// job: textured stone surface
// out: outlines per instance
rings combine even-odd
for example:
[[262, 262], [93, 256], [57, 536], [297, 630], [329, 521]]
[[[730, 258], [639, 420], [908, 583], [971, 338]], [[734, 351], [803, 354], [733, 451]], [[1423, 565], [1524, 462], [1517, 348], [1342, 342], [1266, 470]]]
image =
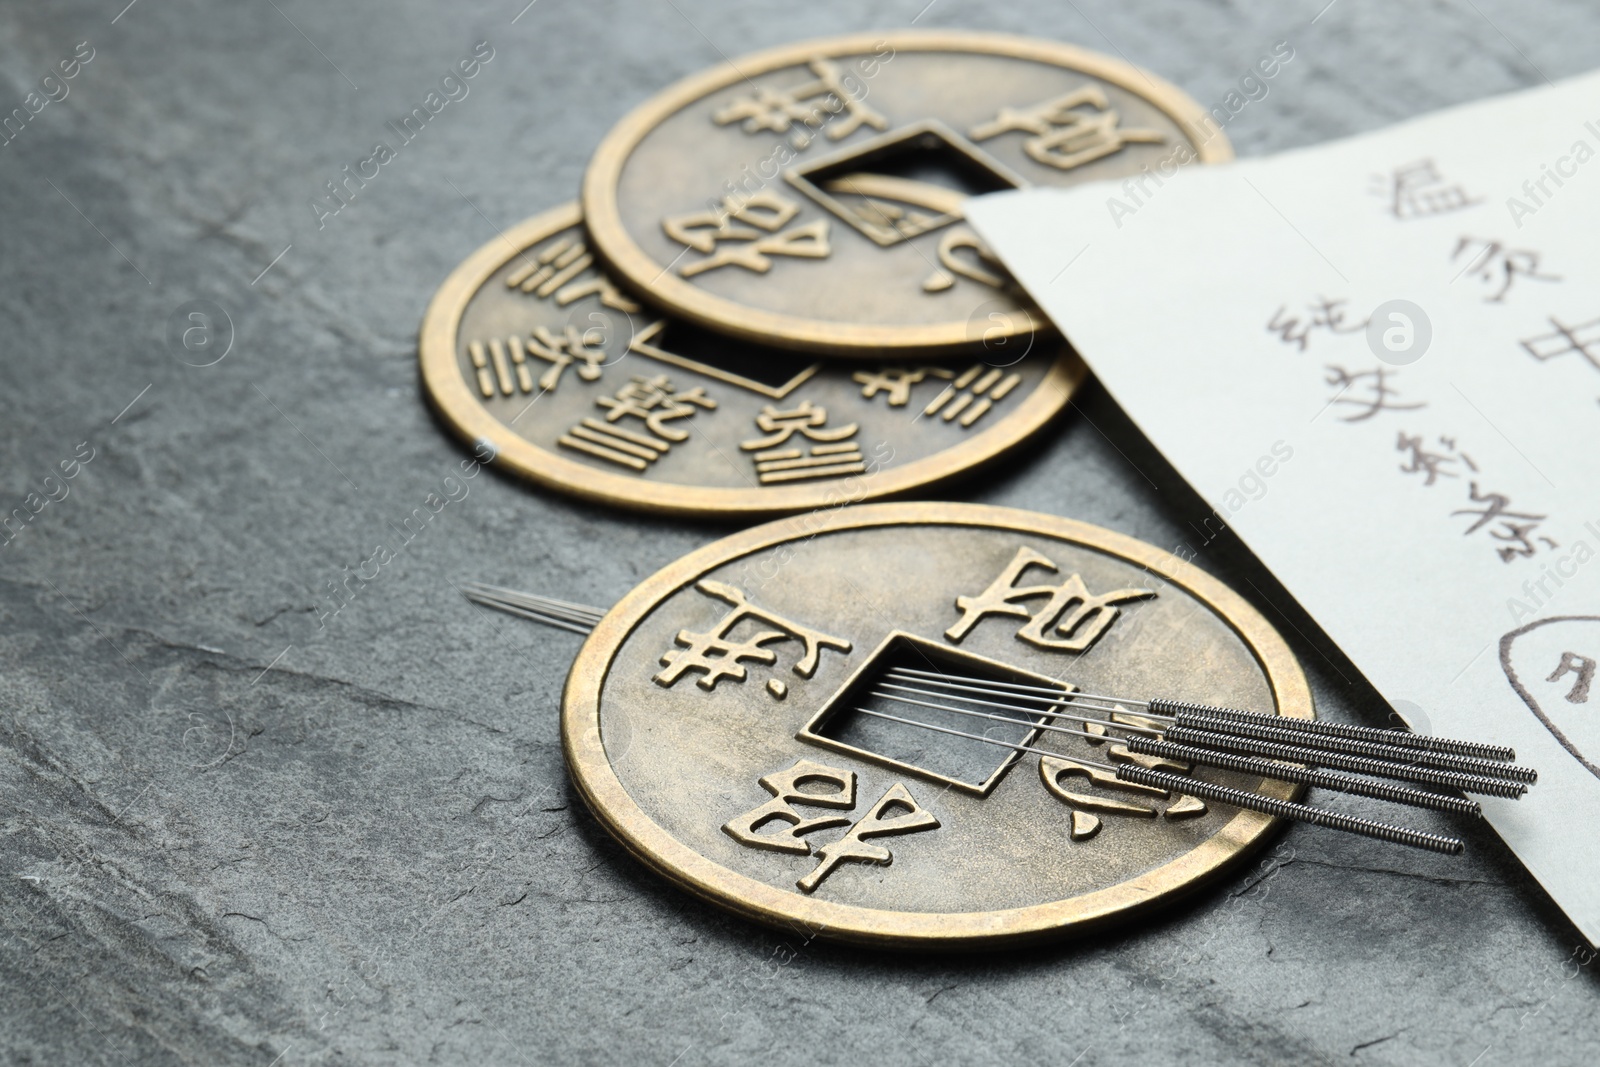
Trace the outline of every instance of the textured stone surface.
[[[1368, 0], [1282, 5], [937, 0], [900, 5], [538, 1], [455, 4], [190, 3], [101, 1], [6, 5], [0, 13], [0, 111], [17, 106], [48, 69], [87, 39], [96, 55], [0, 154], [1, 496], [8, 512], [84, 440], [95, 457], [0, 555], [0, 1060], [15, 1063], [739, 1063], [872, 1062], [1593, 1063], [1598, 969], [1571, 959], [1578, 937], [1491, 835], [1422, 814], [1414, 822], [1466, 835], [1470, 853], [1450, 860], [1296, 827], [1255, 867], [1140, 927], [1042, 950], [973, 958], [909, 957], [839, 949], [738, 922], [671, 889], [620, 853], [568, 795], [557, 738], [558, 691], [578, 638], [469, 608], [451, 584], [484, 578], [600, 604], [722, 528], [608, 513], [483, 473], [344, 611], [318, 625], [326, 583], [369, 556], [463, 458], [430, 419], [418, 395], [412, 339], [426, 299], [452, 266], [501, 227], [572, 196], [594, 142], [623, 110], [675, 77], [741, 51], [816, 33], [917, 24], [1027, 31], [1127, 55], [1212, 104], [1278, 39], [1295, 46], [1293, 63], [1229, 128], [1241, 155], [1306, 144], [1586, 69], [1600, 14], [1585, 4], [1382, 5]], [[1323, 715], [1380, 722], [1367, 685], [1235, 542], [1197, 542], [1198, 501], [1095, 387], [1061, 429], [1007, 469], [953, 495], [1083, 518], [1171, 547], [1186, 542], [1284, 629], [1312, 677]], [[307, 204], [482, 39], [496, 51], [473, 85], [321, 230]], [[166, 343], [168, 315], [201, 297], [226, 307], [237, 331], [232, 352], [214, 367], [184, 366]]]

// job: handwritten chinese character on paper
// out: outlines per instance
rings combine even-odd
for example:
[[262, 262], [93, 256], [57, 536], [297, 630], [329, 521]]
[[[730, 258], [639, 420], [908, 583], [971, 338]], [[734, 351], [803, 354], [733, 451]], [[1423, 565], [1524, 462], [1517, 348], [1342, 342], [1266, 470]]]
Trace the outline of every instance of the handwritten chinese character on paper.
[[[1505, 544], [1497, 550], [1503, 562], [1510, 562], [1517, 558], [1533, 556], [1537, 550], [1531, 538], [1540, 525], [1549, 516], [1512, 511], [1510, 498], [1499, 492], [1481, 492], [1478, 482], [1474, 481], [1470, 484], [1470, 500], [1484, 506], [1477, 508], [1464, 508], [1451, 512], [1452, 516], [1466, 515], [1475, 516], [1475, 520], [1463, 533], [1468, 536], [1492, 523], [1498, 524], [1489, 529], [1489, 536]], [[1537, 539], [1550, 548], [1558, 547], [1557, 543], [1548, 537], [1541, 536]]]
[[1322, 330], [1335, 334], [1357, 333], [1366, 329], [1369, 320], [1352, 321], [1347, 318], [1346, 299], [1319, 298], [1317, 302], [1307, 305], [1312, 313], [1304, 317], [1287, 315], [1287, 306], [1282, 304], [1266, 325], [1268, 332], [1276, 333], [1284, 343], [1295, 345], [1301, 352], [1308, 349], [1312, 332]]
[[1575, 353], [1600, 371], [1600, 317], [1570, 327], [1553, 316], [1549, 316], [1549, 321], [1555, 329], [1551, 332], [1520, 341], [1523, 348], [1537, 360], [1546, 361]]
[[1437, 440], [1440, 451], [1434, 451], [1426, 445], [1421, 435], [1408, 435], [1403, 430], [1398, 434], [1397, 450], [1408, 454], [1407, 462], [1398, 468], [1404, 473], [1424, 475], [1424, 486], [1432, 486], [1440, 478], [1459, 478], [1457, 463], [1476, 473], [1479, 469], [1468, 455], [1457, 451], [1455, 440], [1441, 435]]
[[1353, 423], [1368, 420], [1383, 411], [1415, 410], [1426, 407], [1426, 402], [1408, 403], [1397, 403], [1399, 392], [1389, 383], [1399, 372], [1380, 366], [1371, 370], [1352, 373], [1337, 365], [1328, 365], [1325, 383], [1336, 390], [1328, 405], [1356, 408], [1353, 413], [1341, 416], [1340, 421]]
[[1520, 278], [1548, 282], [1561, 281], [1560, 276], [1539, 273], [1540, 253], [1525, 249], [1510, 249], [1499, 241], [1473, 237], [1461, 237], [1451, 257], [1454, 262], [1469, 253], [1461, 272], [1482, 282], [1485, 288], [1494, 291], [1484, 298], [1484, 302], [1504, 302], [1515, 281]]
[[1481, 198], [1473, 198], [1460, 184], [1452, 183], [1441, 175], [1433, 159], [1422, 159], [1396, 167], [1387, 176], [1375, 176], [1374, 193], [1387, 200], [1387, 210], [1398, 219], [1409, 220], [1465, 209], [1481, 203]]

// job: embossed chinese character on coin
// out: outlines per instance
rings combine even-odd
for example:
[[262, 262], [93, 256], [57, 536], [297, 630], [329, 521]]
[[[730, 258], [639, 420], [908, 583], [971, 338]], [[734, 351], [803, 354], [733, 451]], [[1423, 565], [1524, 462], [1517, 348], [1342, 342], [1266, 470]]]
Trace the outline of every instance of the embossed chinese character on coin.
[[600, 143], [584, 179], [582, 203], [595, 250], [623, 284], [689, 320], [726, 333], [797, 349], [871, 358], [886, 349], [947, 348], [1049, 328], [963, 217], [962, 202], [973, 195], [1031, 185], [1064, 186], [1108, 178], [1131, 178], [1137, 203], [1188, 162], [1230, 160], [1233, 152], [1216, 122], [1182, 91], [1124, 62], [1066, 45], [1005, 35], [941, 31], [898, 31], [810, 41], [744, 56], [681, 81], [635, 109]]
[[1063, 409], [1085, 371], [1059, 340], [1031, 347], [1019, 337], [957, 361], [930, 361], [902, 353], [874, 363], [830, 361], [717, 336], [661, 316], [628, 297], [600, 271], [586, 245], [576, 204], [527, 220], [471, 255], [440, 288], [423, 321], [419, 349], [425, 389], [447, 422], [470, 442], [488, 441], [498, 464], [549, 486], [608, 503], [693, 514], [772, 514], [845, 504], [921, 488], [968, 471], [1028, 439]]
[[[1311, 719], [1311, 693], [1292, 654], [1268, 622], [1220, 582], [1153, 546], [1086, 524], [1021, 511], [965, 504], [907, 503], [870, 505], [772, 522], [711, 544], [650, 577], [604, 616], [575, 659], [563, 700], [563, 741], [574, 783], [604, 825], [644, 862], [688, 890], [753, 919], [801, 924], [823, 936], [854, 942], [929, 947], [980, 947], [1070, 934], [1146, 911], [1195, 888], [1263, 843], [1271, 818], [1125, 781], [1106, 768], [1123, 762], [1168, 769], [1286, 799], [1297, 794], [1288, 784], [1135, 754], [1092, 728], [1080, 733], [1051, 728], [1037, 707], [1010, 715], [952, 710], [960, 697], [908, 698], [900, 679], [949, 674], [991, 692], [1179, 691], [1207, 701]], [[1110, 712], [1118, 723], [1149, 724], [1131, 708]]]

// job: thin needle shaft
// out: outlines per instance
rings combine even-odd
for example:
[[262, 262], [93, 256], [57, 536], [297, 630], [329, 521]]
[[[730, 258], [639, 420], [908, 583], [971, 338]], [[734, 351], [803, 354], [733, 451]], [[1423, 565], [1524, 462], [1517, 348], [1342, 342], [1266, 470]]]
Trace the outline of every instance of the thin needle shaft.
[[583, 634], [591, 632], [605, 613], [601, 610], [589, 606], [474, 582], [464, 584], [463, 595], [472, 602], [572, 632]]
[[[1130, 708], [1114, 705], [1110, 706], [1089, 702], [1073, 691], [1063, 689], [1051, 691], [1040, 687], [1020, 687], [1029, 691], [1016, 691], [990, 687], [987, 679], [971, 679], [975, 681], [985, 681], [985, 685], [971, 685], [939, 680], [916, 678], [918, 684], [931, 685], [944, 690], [970, 692], [1053, 705], [1065, 703], [1077, 705], [1091, 710], [1130, 713]], [[891, 669], [885, 676], [891, 680], [906, 677]], [[1170, 722], [1171, 716], [1148, 716]], [[1031, 695], [1033, 690], [1053, 695]]]
[[[872, 717], [882, 719], [1007, 748], [1020, 752], [1062, 758], [1062, 754], [1019, 743], [1009, 742], [985, 736], [938, 726], [933, 724], [858, 707], [855, 712]], [[1071, 759], [1075, 762], [1114, 772], [1117, 768], [1109, 764], [1084, 759], [1074, 756]]]
[[[927, 691], [881, 682], [879, 688], [873, 692], [889, 699], [900, 700], [910, 703], [923, 703], [886, 692], [888, 690], [915, 693], [921, 696], [933, 696], [979, 704], [1004, 711], [1014, 711], [1022, 714], [1066, 719], [1124, 730], [1136, 731], [1161, 736], [1161, 731], [1154, 728], [1123, 724], [1097, 718], [1046, 709], [1027, 708], [998, 702]], [[961, 713], [959, 709], [937, 704], [924, 704], [923, 706]], [[1020, 721], [1013, 718], [1009, 721]]]
[[592, 626], [596, 619], [563, 609], [546, 607], [541, 605], [514, 602], [469, 591], [465, 595], [473, 602], [492, 607], [518, 610], [526, 612], [534, 612], [540, 615], [563, 619], [567, 621]]
[[[1267, 796], [1162, 771], [1127, 765], [1116, 766], [1075, 757], [1067, 757], [1076, 763], [1111, 771], [1121, 780], [1206, 798], [1248, 809], [1420, 848], [1452, 854], [1461, 852], [1465, 845], [1458, 839], [1364, 819], [1328, 809]], [[858, 713], [1019, 751], [1060, 758], [1065, 757], [1036, 747], [1005, 741], [857, 707]]]
[[[1031, 693], [1044, 694], [1059, 698], [1063, 696], [1081, 699], [1112, 701], [1118, 703], [1143, 707], [1148, 705], [1148, 701], [1105, 696], [1060, 689], [1006, 682], [980, 678], [925, 671], [908, 668], [893, 668], [887, 673], [955, 684], [948, 680], [954, 679], [964, 682], [981, 682], [986, 685], [1021, 693]], [[1172, 716], [1158, 716], [1168, 719]]]
[[519, 606], [546, 609], [555, 608], [576, 615], [597, 620], [605, 615], [604, 610], [590, 606], [553, 598], [475, 582], [464, 583], [465, 590]]
[[[1526, 769], [1499, 763], [1465, 759], [1459, 756], [1281, 731], [1270, 731], [1247, 724], [1227, 723], [1237, 729], [1229, 733], [1215, 728], [1223, 723], [1208, 719], [1211, 730], [1199, 731], [1180, 724], [1159, 729], [1052, 710], [1063, 705], [1058, 700], [1050, 707], [1028, 708], [1009, 703], [882, 682], [872, 695], [960, 713], [946, 704], [909, 700], [900, 693], [966, 703], [1002, 711], [1082, 722], [1137, 735], [1146, 735], [1205, 748], [1352, 770], [1369, 775], [1442, 785], [1467, 792], [1514, 797], [1526, 791], [1525, 780], [1516, 777]], [[1327, 750], [1323, 745], [1334, 746], [1338, 751]], [[1266, 733], [1268, 738], [1254, 736]]]
[[[1415, 806], [1481, 816], [1481, 805], [1469, 799], [1329, 771], [1285, 765], [1252, 756], [1220, 752], [1191, 745], [1180, 745], [1154, 738], [1138, 737], [1129, 738], [1040, 722], [1029, 722], [1006, 715], [981, 712], [882, 694], [889, 699], [956, 714], [1076, 736], [1094, 741], [1124, 744], [1134, 753], [1234, 770], [1267, 778], [1298, 783]], [[1121, 728], [1119, 724], [1087, 720], [1091, 724]]]
[[[1093, 740], [1121, 742], [1127, 739], [1119, 736], [1093, 733], [1088, 731], [1050, 723], [1019, 719], [1008, 715], [952, 707], [913, 699], [875, 692], [868, 695], [881, 695], [887, 699], [959, 715], [1006, 723], [1019, 726], [1069, 734]], [[1115, 725], [1079, 716], [1062, 716], [1091, 724], [1110, 726]], [[1050, 712], [1028, 712], [1035, 715], [1050, 716]]]
[[[1089, 706], [1098, 700], [1147, 709], [1142, 714], [1187, 725], [1202, 726], [1198, 717], [1227, 719], [1248, 724], [1268, 724], [1275, 728], [1316, 735], [1509, 763], [1516, 758], [1513, 748], [1413, 733], [1407, 730], [1368, 727], [1320, 720], [1295, 719], [1271, 714], [1164, 699], [1143, 699], [1088, 693], [1074, 690], [1069, 693], [1067, 700]], [[888, 674], [922, 679], [938, 684], [978, 683], [1020, 693], [1055, 694], [1050, 688], [907, 668], [894, 668]], [[1319, 743], [1321, 747], [1335, 747], [1326, 741]]]
[[593, 626], [573, 622], [553, 616], [541, 614], [508, 604], [493, 601], [475, 600], [474, 602], [517, 616], [587, 636], [592, 630]]

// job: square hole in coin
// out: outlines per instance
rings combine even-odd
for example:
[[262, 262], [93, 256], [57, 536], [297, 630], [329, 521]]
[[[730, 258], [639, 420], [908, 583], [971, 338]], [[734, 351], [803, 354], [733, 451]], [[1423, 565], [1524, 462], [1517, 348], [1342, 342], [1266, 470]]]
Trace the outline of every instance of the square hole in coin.
[[756, 348], [744, 341], [676, 320], [668, 326], [667, 320], [659, 319], [636, 331], [630, 339], [629, 353], [663, 364], [684, 368], [767, 398], [782, 399], [814, 376], [822, 367], [821, 363], [808, 355], [764, 347]]
[[[1057, 680], [900, 631], [892, 632], [796, 735], [799, 740], [857, 757], [986, 797], [1023, 753], [1008, 745], [1034, 745], [1047, 718], [1041, 713], [1061, 709], [1048, 694], [1068, 695], [1073, 687]], [[988, 683], [1039, 688], [1048, 693], [1017, 692], [1016, 698], [949, 688], [950, 684], [986, 688]], [[897, 669], [944, 675], [948, 678], [892, 679], [889, 674]], [[862, 713], [863, 709], [907, 721], [901, 722]], [[988, 741], [955, 734], [981, 735]], [[994, 702], [1014, 707], [989, 706]]]
[[786, 181], [878, 244], [890, 246], [961, 220], [963, 202], [969, 196], [1021, 187], [1025, 181], [992, 156], [940, 122], [932, 119], [867, 141], [785, 172]]

